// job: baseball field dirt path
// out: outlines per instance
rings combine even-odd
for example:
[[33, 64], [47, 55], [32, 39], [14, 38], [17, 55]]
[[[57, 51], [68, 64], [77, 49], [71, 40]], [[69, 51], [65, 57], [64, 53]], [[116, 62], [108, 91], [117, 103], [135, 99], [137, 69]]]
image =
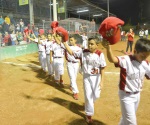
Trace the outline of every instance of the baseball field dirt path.
[[[38, 54], [36, 53], [11, 59], [3, 60], [0, 64], [0, 125], [85, 125], [87, 124], [84, 119], [84, 99], [83, 90], [82, 75], [78, 74], [77, 81], [80, 93], [79, 94], [79, 100], [73, 100], [72, 93], [69, 89], [69, 79], [65, 64], [65, 72], [64, 77], [65, 87], [63, 88], [53, 82], [53, 80], [50, 80], [47, 74], [43, 72], [40, 68], [38, 60]], [[120, 107], [118, 96], [118, 87], [119, 73], [119, 69], [115, 68], [113, 64], [109, 63], [107, 59], [107, 66], [105, 70], [105, 76], [104, 85], [101, 93], [101, 97], [96, 101], [95, 106], [95, 114], [93, 117], [94, 125], [117, 125], [119, 122], [121, 116]], [[141, 101], [137, 113], [137, 117], [138, 125], [150, 125], [150, 98], [150, 81], [145, 79], [144, 87], [141, 93]], [[115, 55], [123, 55], [123, 50], [125, 50], [126, 42], [120, 42], [113, 46], [112, 47], [113, 51]], [[104, 49], [100, 44], [100, 49], [106, 54]], [[150, 57], [148, 60], [150, 61]]]

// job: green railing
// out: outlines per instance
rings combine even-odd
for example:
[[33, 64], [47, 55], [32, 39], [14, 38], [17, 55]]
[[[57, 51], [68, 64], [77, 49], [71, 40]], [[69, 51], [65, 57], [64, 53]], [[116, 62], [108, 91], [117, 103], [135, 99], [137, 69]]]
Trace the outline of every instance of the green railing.
[[15, 58], [15, 57], [24, 55], [34, 53], [38, 51], [38, 48], [36, 43], [29, 43], [31, 44], [26, 44], [22, 45], [14, 46], [1, 47], [0, 50], [0, 60], [2, 60], [10, 58]]

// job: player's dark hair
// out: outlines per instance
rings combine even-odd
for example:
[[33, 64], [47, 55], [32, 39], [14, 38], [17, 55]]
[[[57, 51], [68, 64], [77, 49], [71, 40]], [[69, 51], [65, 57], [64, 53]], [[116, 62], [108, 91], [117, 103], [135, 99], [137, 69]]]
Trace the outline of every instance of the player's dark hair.
[[51, 32], [50, 34], [49, 32], [47, 35], [48, 38], [49, 35], [52, 36]]
[[68, 37], [71, 38], [73, 38], [77, 41], [76, 44], [82, 44], [83, 41], [82, 36], [81, 36], [78, 34], [72, 34]]
[[150, 52], [150, 40], [148, 39], [142, 38], [144, 39], [138, 39], [135, 45], [135, 50], [138, 52], [136, 53], [143, 52]]
[[96, 43], [97, 44], [101, 43], [100, 42], [99, 38], [96, 36], [92, 36], [94, 37], [90, 37], [88, 40], [88, 42], [92, 40], [94, 40]]
[[78, 34], [72, 34], [68, 37], [71, 38], [75, 38], [73, 39], [77, 40], [79, 36]]

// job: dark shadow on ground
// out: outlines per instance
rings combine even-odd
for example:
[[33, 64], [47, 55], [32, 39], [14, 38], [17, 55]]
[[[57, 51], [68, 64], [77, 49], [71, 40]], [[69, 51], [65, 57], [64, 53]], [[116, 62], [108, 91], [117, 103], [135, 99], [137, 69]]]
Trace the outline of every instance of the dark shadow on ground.
[[[65, 84], [63, 85], [65, 86], [59, 85], [61, 84], [56, 84], [54, 80], [54, 78], [49, 79], [51, 78], [47, 75], [48, 74], [41, 69], [34, 67], [30, 67], [32, 70], [33, 71], [37, 73], [36, 77], [42, 80], [44, 80], [43, 83], [53, 87], [54, 88], [55, 88], [60, 91], [70, 96], [72, 96], [72, 92], [71, 91], [69, 92], [65, 90], [67, 89], [68, 90], [69, 89], [69, 85]], [[24, 79], [24, 81], [28, 81], [28, 79]], [[25, 70], [23, 69], [22, 69], [23, 71]], [[30, 81], [31, 83], [31, 80]]]
[[87, 122], [83, 119], [76, 119], [68, 123], [68, 125], [108, 125], [100, 121], [96, 120], [93, 119], [93, 123], [90, 124], [86, 123]]
[[32, 63], [38, 65], [40, 65], [39, 62], [35, 61], [29, 61]]
[[28, 99], [37, 100], [46, 100], [51, 101], [55, 103], [60, 105], [60, 106], [64, 107], [69, 110], [78, 115], [84, 118], [85, 114], [84, 116], [84, 113], [82, 113], [84, 110], [84, 105], [80, 105], [74, 102], [69, 101], [61, 98], [56, 97], [52, 98], [48, 98], [38, 97], [33, 97], [33, 96], [22, 93], [21, 96], [22, 96], [27, 99], [30, 100]]
[[82, 105], [77, 104], [77, 103], [66, 100], [61, 98], [56, 97], [51, 99], [46, 99], [48, 100], [56, 103], [59, 104], [59, 105], [64, 107], [76, 114], [84, 118], [84, 114], [80, 111], [84, 111], [84, 106]]

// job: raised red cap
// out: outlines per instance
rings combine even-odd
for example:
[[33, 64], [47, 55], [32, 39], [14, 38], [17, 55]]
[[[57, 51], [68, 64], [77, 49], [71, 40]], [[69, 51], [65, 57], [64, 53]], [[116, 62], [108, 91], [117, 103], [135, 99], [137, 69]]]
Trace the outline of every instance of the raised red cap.
[[59, 26], [59, 27], [56, 28], [56, 33], [62, 37], [64, 41], [63, 42], [69, 41], [68, 40], [69, 38], [68, 31], [64, 29], [64, 28]]
[[[120, 25], [120, 26], [124, 25], [124, 21], [123, 21], [120, 19], [116, 17], [107, 17], [101, 24], [99, 28], [99, 32], [103, 37], [104, 39], [108, 40], [111, 45], [116, 43], [120, 40], [121, 36], [120, 29], [118, 26]], [[112, 32], [113, 35], [112, 36], [108, 36], [107, 32], [111, 30], [112, 29], [113, 29]]]

